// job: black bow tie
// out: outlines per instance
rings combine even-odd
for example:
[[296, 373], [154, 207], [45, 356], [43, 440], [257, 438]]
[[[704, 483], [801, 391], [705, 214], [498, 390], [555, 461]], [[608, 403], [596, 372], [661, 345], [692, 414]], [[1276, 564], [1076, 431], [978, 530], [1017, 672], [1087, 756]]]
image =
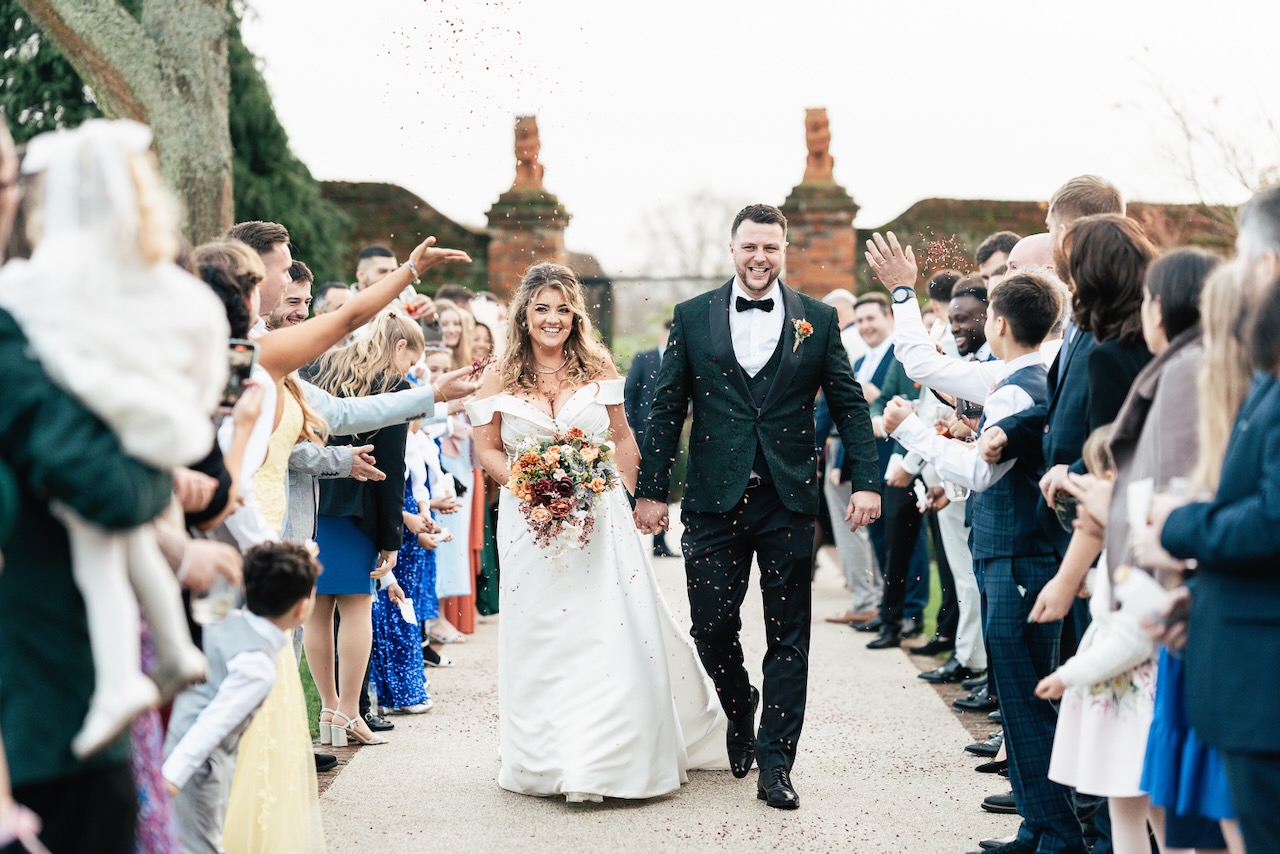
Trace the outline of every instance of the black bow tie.
[[758, 309], [765, 312], [771, 312], [774, 307], [774, 298], [768, 298], [757, 300], [749, 300], [742, 297], [738, 296], [735, 304], [737, 312], [742, 312], [753, 309]]

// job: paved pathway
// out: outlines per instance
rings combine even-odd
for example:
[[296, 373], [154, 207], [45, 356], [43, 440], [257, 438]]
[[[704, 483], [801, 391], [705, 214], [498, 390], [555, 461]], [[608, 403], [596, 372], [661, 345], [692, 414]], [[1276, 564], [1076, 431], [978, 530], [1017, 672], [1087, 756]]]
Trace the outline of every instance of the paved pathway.
[[[329, 852], [442, 852], [687, 852], [720, 851], [962, 852], [975, 848], [978, 838], [1009, 835], [1016, 827], [1016, 817], [989, 815], [978, 808], [981, 799], [1007, 785], [1001, 778], [972, 773], [976, 762], [961, 749], [973, 739], [934, 689], [917, 678], [918, 668], [905, 653], [866, 651], [866, 636], [821, 620], [848, 603], [838, 572], [823, 559], [814, 587], [814, 615], [808, 712], [793, 779], [803, 804], [797, 812], [771, 810], [755, 798], [755, 773], [739, 781], [726, 772], [692, 772], [689, 784], [676, 793], [648, 801], [577, 805], [509, 793], [498, 787], [496, 658], [497, 616], [479, 626], [469, 642], [445, 648], [458, 666], [430, 671], [434, 709], [421, 717], [397, 717], [389, 746], [360, 748], [321, 798]], [[743, 642], [756, 685], [763, 648], [760, 598], [754, 580], [743, 614]], [[681, 560], [660, 559], [655, 570], [681, 625], [688, 622]]]

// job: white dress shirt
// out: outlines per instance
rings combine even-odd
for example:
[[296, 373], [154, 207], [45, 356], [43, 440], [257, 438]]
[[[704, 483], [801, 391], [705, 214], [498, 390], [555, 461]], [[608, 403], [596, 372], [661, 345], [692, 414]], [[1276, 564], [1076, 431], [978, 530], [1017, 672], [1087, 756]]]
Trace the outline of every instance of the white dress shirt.
[[771, 311], [755, 309], [739, 312], [736, 308], [737, 298], [754, 300], [735, 277], [728, 308], [730, 329], [735, 356], [747, 375], [753, 377], [768, 363], [778, 345], [785, 320], [785, 308], [782, 303], [781, 289], [775, 285], [764, 298], [771, 298], [774, 304]]
[[1008, 374], [1008, 368], [1000, 361], [980, 362], [962, 361], [939, 353], [925, 328], [918, 303], [912, 298], [894, 306], [895, 327], [893, 337], [896, 358], [901, 362], [909, 378], [913, 381], [953, 397], [971, 401], [983, 401], [990, 389]]
[[889, 335], [877, 345], [866, 350], [862, 364], [855, 372], [855, 376], [859, 383], [863, 384], [871, 382], [893, 341]]
[[[910, 450], [918, 452], [933, 465], [943, 479], [979, 492], [986, 490], [1012, 468], [1017, 459], [1006, 460], [994, 465], [986, 463], [978, 453], [976, 444], [962, 442], [942, 436], [913, 413], [905, 419], [892, 434], [893, 438]], [[991, 424], [1034, 406], [1034, 401], [1026, 391], [1016, 385], [1006, 385], [976, 399], [984, 399], [984, 412], [987, 424]], [[1029, 365], [1042, 364], [1040, 353], [1030, 353], [1013, 360], [1005, 367], [1006, 375]], [[969, 366], [994, 363], [960, 362]]]
[[[277, 678], [276, 657], [255, 649], [235, 655], [226, 663], [227, 673], [209, 704], [204, 708], [164, 762], [162, 768], [164, 779], [182, 788], [230, 732], [255, 713], [267, 697]], [[242, 613], [251, 628], [270, 642], [276, 654], [285, 644], [288, 638], [275, 624], [246, 610]]]

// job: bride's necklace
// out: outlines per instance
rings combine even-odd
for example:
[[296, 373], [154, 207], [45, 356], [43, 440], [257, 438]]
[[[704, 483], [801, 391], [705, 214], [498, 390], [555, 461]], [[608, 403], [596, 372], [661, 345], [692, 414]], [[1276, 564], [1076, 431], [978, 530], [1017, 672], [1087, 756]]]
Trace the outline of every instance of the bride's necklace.
[[[542, 394], [547, 401], [552, 419], [556, 417], [556, 406], [558, 395], [564, 384], [564, 378], [555, 377], [554, 382], [545, 381], [540, 376], [537, 383]], [[563, 368], [567, 364], [568, 358], [554, 371], [538, 370], [542, 374], [554, 374]]]
[[548, 374], [554, 374], [565, 367], [569, 359], [567, 353], [563, 362], [557, 367], [550, 369], [546, 369], [542, 368], [535, 358], [534, 363], [534, 368], [537, 373]]

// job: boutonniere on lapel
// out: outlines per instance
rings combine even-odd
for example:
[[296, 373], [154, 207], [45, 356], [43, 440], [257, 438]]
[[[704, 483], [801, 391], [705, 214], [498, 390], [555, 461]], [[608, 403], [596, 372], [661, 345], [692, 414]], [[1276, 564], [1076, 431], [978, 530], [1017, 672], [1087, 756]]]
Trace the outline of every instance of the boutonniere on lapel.
[[812, 325], [807, 321], [801, 318], [792, 319], [794, 330], [794, 334], [793, 353], [797, 350], [802, 342], [812, 335], [813, 331]]

